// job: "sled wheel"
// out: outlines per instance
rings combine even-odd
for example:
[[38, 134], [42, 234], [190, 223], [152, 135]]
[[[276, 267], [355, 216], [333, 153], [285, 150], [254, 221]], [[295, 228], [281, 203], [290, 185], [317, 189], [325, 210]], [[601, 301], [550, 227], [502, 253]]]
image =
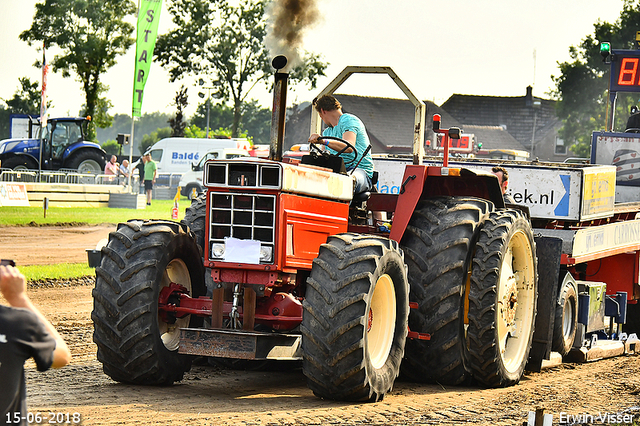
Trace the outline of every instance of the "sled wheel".
[[386, 238], [348, 233], [329, 237], [327, 243], [321, 246], [318, 256], [313, 263], [311, 274], [307, 282], [302, 325], [303, 371], [313, 392], [322, 398], [346, 401], [379, 401], [390, 391], [399, 373], [407, 332], [408, 302], [408, 286], [402, 252], [397, 243]]
[[530, 224], [520, 211], [504, 210], [492, 213], [482, 228], [473, 259], [469, 300], [469, 323], [467, 331], [468, 363], [474, 377], [485, 385], [493, 387], [504, 387], [518, 383], [524, 371], [533, 337], [537, 294], [537, 262], [532, 230]]
[[408, 277], [411, 288], [410, 301], [418, 303], [419, 309], [410, 309], [409, 326], [412, 332], [428, 333], [432, 336], [429, 341], [413, 339], [407, 341], [406, 357], [403, 363], [403, 376], [411, 380], [433, 382], [451, 385], [462, 383], [467, 377], [464, 361], [464, 290], [468, 275], [471, 256], [470, 250], [478, 236], [479, 226], [493, 206], [488, 201], [473, 198], [441, 197], [421, 201], [417, 206], [401, 241], [408, 269]]
[[577, 286], [571, 274], [567, 273], [566, 274], [559, 292], [558, 303], [556, 306], [552, 349], [563, 356], [569, 353], [573, 345], [577, 329], [578, 307]]
[[103, 248], [101, 265], [96, 268], [96, 284], [93, 291], [94, 307], [92, 314], [94, 325], [94, 341], [98, 347], [97, 358], [103, 365], [104, 372], [116, 381], [135, 384], [156, 385], [166, 385], [182, 379], [184, 372], [190, 368], [190, 357], [178, 354], [179, 327], [198, 326], [202, 323], [201, 318], [193, 316], [163, 320], [159, 314], [158, 303], [160, 291], [172, 282], [184, 286], [191, 297], [197, 297], [204, 294], [203, 268], [198, 248], [187, 227], [178, 223], [166, 221], [131, 221], [118, 225], [117, 231], [110, 234], [109, 243]]

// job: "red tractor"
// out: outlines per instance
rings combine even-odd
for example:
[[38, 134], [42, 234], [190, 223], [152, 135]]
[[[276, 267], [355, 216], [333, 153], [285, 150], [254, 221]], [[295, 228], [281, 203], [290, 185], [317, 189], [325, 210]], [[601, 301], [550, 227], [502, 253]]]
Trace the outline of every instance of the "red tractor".
[[[537, 286], [537, 260], [532, 229], [525, 211], [506, 208], [495, 175], [453, 167], [421, 165], [425, 108], [389, 68], [349, 68], [320, 94], [330, 93], [353, 72], [383, 72], [389, 74], [416, 105], [414, 164], [406, 167], [400, 194], [354, 194], [352, 177], [343, 172], [340, 158], [314, 153], [297, 164], [282, 162], [287, 75], [277, 71], [276, 76], [270, 158], [207, 161], [204, 172], [205, 195], [193, 201], [182, 223], [158, 220], [134, 220], [120, 224], [103, 250], [94, 292], [94, 338], [105, 373], [117, 381], [138, 384], [170, 384], [183, 378], [193, 355], [239, 360], [302, 360], [303, 371], [313, 392], [323, 398], [350, 401], [378, 401], [390, 390], [401, 371], [411, 380], [458, 384], [472, 377], [490, 386], [507, 386], [519, 382], [529, 357], [536, 312]], [[377, 227], [370, 215], [382, 211], [393, 221], [390, 233]], [[460, 133], [454, 129], [439, 129], [447, 137]]]

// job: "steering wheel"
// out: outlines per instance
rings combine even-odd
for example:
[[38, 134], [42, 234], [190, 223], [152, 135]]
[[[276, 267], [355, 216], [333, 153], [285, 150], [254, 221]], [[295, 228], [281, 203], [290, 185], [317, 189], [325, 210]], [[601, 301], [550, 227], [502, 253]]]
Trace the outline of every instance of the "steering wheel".
[[[358, 153], [354, 145], [347, 141], [343, 139], [338, 137], [328, 136], [322, 136], [317, 139], [335, 140], [344, 144], [346, 146], [336, 153], [337, 157], [338, 156], [345, 152], [349, 148], [351, 148], [354, 154], [354, 159], [349, 162], [349, 166], [358, 159]], [[318, 152], [322, 152], [319, 148], [314, 145], [316, 144], [311, 144], [314, 150], [315, 148]]]

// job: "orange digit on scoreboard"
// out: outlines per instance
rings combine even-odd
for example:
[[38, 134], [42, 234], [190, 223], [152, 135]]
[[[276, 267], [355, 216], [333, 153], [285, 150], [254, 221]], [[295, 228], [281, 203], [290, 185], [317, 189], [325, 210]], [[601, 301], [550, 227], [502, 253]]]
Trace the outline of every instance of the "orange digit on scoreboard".
[[638, 63], [640, 58], [634, 57], [624, 57], [621, 63], [619, 75], [618, 80], [618, 85], [623, 86], [631, 86], [636, 84], [637, 79]]

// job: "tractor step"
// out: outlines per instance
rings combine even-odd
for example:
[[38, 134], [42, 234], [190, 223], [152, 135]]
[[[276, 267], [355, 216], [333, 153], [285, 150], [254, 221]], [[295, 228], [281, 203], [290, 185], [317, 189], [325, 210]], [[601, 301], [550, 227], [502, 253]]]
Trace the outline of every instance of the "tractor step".
[[186, 354], [227, 358], [253, 360], [302, 360], [301, 335], [293, 334], [261, 333], [263, 332], [222, 329], [209, 329], [181, 328], [180, 335], [179, 353]]

